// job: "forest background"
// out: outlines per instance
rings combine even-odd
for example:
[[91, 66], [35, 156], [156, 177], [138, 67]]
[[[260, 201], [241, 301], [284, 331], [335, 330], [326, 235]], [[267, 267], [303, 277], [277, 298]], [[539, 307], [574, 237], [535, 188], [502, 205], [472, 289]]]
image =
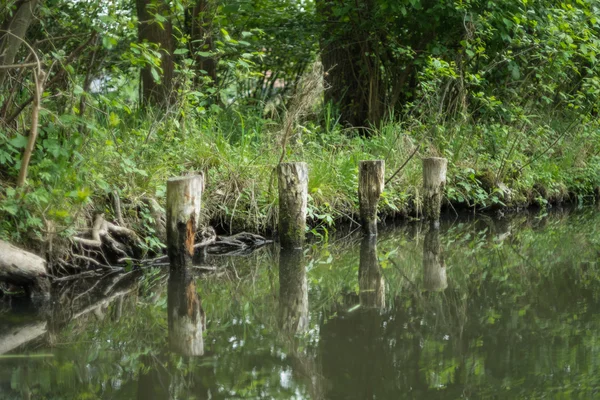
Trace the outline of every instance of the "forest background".
[[[225, 232], [273, 230], [277, 220], [276, 166], [283, 161], [306, 161], [309, 166], [309, 224], [312, 232], [325, 238], [337, 221], [353, 221], [358, 208], [357, 179], [359, 159], [385, 159], [387, 183], [380, 205], [381, 217], [420, 216], [421, 156], [442, 156], [449, 159], [446, 207], [489, 210], [592, 200], [600, 187], [599, 69], [600, 39], [600, 1], [368, 0], [0, 0], [0, 238], [47, 254], [60, 250], [100, 212], [125, 223], [140, 235], [147, 250], [160, 251], [156, 209], [164, 202], [167, 178], [203, 170], [207, 183], [203, 199], [203, 222]], [[122, 214], [114, 207], [117, 198], [122, 206]]]

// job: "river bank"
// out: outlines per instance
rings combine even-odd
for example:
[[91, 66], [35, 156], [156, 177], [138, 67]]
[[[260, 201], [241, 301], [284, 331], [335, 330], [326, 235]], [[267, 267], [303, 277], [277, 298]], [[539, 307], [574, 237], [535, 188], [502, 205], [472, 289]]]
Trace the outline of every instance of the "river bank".
[[[563, 203], [580, 203], [593, 201], [598, 192], [600, 163], [594, 153], [572, 154], [573, 143], [557, 143], [551, 152], [545, 151], [547, 145], [525, 146], [527, 139], [510, 151], [492, 152], [456, 136], [450, 141], [441, 137], [430, 137], [426, 131], [405, 131], [399, 123], [386, 125], [367, 138], [343, 131], [339, 127], [327, 134], [320, 125], [311, 125], [295, 135], [285, 149], [281, 148], [277, 131], [270, 131], [266, 120], [256, 119], [242, 128], [206, 120], [197, 122], [198, 134], [176, 138], [153, 140], [144, 146], [134, 135], [122, 135], [123, 143], [97, 143], [86, 150], [88, 157], [79, 164], [72, 165], [52, 182], [45, 182], [42, 174], [36, 182], [40, 185], [27, 187], [21, 191], [5, 188], [0, 196], [0, 212], [4, 217], [1, 223], [0, 238], [44, 256], [52, 262], [75, 250], [76, 237], [89, 236], [99, 213], [115, 229], [119, 226], [135, 233], [139, 237], [137, 259], [162, 253], [164, 248], [164, 208], [166, 181], [169, 177], [202, 171], [206, 177], [202, 203], [201, 226], [212, 226], [221, 236], [246, 231], [272, 236], [276, 227], [278, 205], [275, 168], [279, 160], [307, 162], [309, 171], [308, 196], [308, 224], [311, 234], [325, 239], [337, 226], [358, 221], [358, 164], [360, 160], [383, 159], [386, 163], [386, 182], [379, 206], [379, 219], [417, 219], [421, 216], [422, 157], [442, 154], [449, 159], [444, 204], [444, 208], [454, 211], [467, 209], [476, 212], [507, 210], [516, 211], [533, 206], [545, 207]], [[470, 128], [474, 137], [482, 127], [475, 125]], [[143, 151], [133, 151], [141, 146]]]

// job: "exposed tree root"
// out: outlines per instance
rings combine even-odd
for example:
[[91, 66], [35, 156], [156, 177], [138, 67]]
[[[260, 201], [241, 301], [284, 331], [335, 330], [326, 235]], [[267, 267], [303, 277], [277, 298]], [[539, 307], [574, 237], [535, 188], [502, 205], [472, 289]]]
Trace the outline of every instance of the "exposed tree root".
[[[95, 220], [88, 238], [79, 236], [73, 237], [73, 242], [79, 247], [72, 252], [70, 265], [74, 267], [106, 267], [110, 264], [121, 263], [121, 260], [135, 260], [141, 258], [143, 251], [142, 241], [134, 231], [124, 226], [115, 224], [105, 220], [103, 213], [95, 216]], [[91, 253], [93, 250], [97, 256], [84, 255], [86, 252]], [[81, 260], [86, 265], [81, 265]], [[121, 216], [121, 224], [124, 224]], [[118, 201], [119, 207], [120, 209], [120, 201]]]
[[[124, 264], [132, 264], [138, 266], [156, 266], [168, 263], [168, 257], [164, 255], [148, 260], [144, 260], [144, 244], [135, 231], [126, 227], [121, 213], [116, 211], [118, 224], [106, 220], [104, 214], [96, 214], [91, 228], [72, 238], [72, 247], [70, 252], [53, 262], [49, 267], [48, 278], [56, 282], [62, 282], [97, 277], [102, 273], [122, 272], [122, 268], [116, 266]], [[202, 265], [206, 254], [225, 255], [238, 255], [250, 253], [257, 248], [271, 242], [261, 236], [246, 232], [227, 237], [219, 237], [212, 227], [207, 227], [198, 232], [195, 246], [195, 260]], [[6, 272], [8, 267], [4, 267], [5, 277], [0, 273], [0, 279], [18, 285], [22, 284], [13, 277], [21, 275], [12, 272]], [[23, 287], [28, 294], [36, 281], [32, 279], [23, 281]], [[116, 209], [122, 207], [117, 195], [113, 195], [113, 207]], [[35, 260], [39, 259], [42, 266], [46, 264], [43, 259], [32, 254], [27, 256]], [[204, 266], [200, 269], [211, 272], [217, 268]], [[24, 264], [23, 271], [27, 271], [29, 263]], [[45, 279], [45, 274], [37, 274]]]

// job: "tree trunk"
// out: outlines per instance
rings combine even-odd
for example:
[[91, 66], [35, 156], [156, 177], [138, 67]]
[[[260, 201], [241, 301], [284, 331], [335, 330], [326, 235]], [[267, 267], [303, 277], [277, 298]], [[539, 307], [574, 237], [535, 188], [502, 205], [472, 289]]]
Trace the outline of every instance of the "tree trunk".
[[41, 106], [41, 103], [45, 78], [45, 72], [36, 70], [32, 73], [36, 74], [35, 84], [34, 101], [32, 112], [32, 117], [30, 133], [26, 147], [24, 150], [18, 177], [17, 182], [17, 187], [23, 187], [26, 182], [29, 164], [34, 150], [38, 134], [39, 114]]
[[28, 294], [36, 296], [40, 295], [45, 297], [49, 296], [50, 284], [47, 276], [46, 261], [42, 258], [36, 255], [20, 249], [6, 242], [0, 241], [0, 281], [4, 281], [24, 288]]
[[334, 14], [334, 7], [338, 11], [342, 8], [340, 4], [333, 6], [328, 0], [317, 0], [316, 5], [318, 13], [323, 21], [323, 36], [320, 43], [325, 85], [325, 102], [333, 104], [338, 110], [341, 122], [347, 125], [361, 127], [366, 127], [371, 124], [379, 125], [384, 113], [384, 103], [382, 99], [384, 93], [381, 75], [381, 67], [379, 58], [370, 45], [369, 33], [361, 28], [374, 6], [371, 1], [362, 1], [356, 5], [354, 3], [343, 12], [343, 17], [348, 17], [349, 21], [341, 21], [340, 16]]
[[214, 42], [212, 34], [212, 19], [214, 11], [214, 5], [211, 0], [197, 0], [195, 4], [191, 9], [189, 26], [190, 32], [192, 53], [195, 63], [196, 75], [194, 79], [196, 85], [200, 84], [200, 79], [204, 74], [211, 79], [210, 86], [217, 86], [217, 64], [214, 56], [201, 56], [198, 52], [212, 52], [214, 48]]
[[[172, 32], [172, 25], [169, 14], [170, 14], [168, 3], [159, 0], [155, 2], [151, 0], [136, 0], [137, 13], [139, 22], [138, 33], [139, 41], [152, 43], [159, 46], [161, 57], [161, 66], [160, 80], [155, 80], [152, 73], [152, 66], [146, 65], [141, 71], [141, 103], [148, 104], [159, 106], [167, 106], [172, 98], [172, 85], [174, 66], [173, 58], [174, 42]], [[166, 20], [159, 24], [154, 15], [162, 15]]]
[[[23, 43], [27, 31], [33, 19], [36, 8], [38, 4], [38, 0], [17, 0], [14, 14], [5, 21], [1, 28], [4, 31], [8, 31], [12, 33], [11, 35], [1, 31], [0, 36], [0, 65], [10, 65], [15, 63], [16, 56]], [[7, 75], [8, 69], [0, 69], [0, 87], [2, 87]]]
[[363, 91], [357, 78], [357, 68], [360, 62], [360, 47], [349, 33], [340, 31], [333, 15], [331, 7], [326, 0], [321, 0], [316, 2], [318, 14], [324, 19], [323, 31], [325, 35], [320, 39], [321, 57], [324, 72], [325, 94], [324, 102], [334, 105], [339, 113], [341, 122], [351, 126], [362, 126], [367, 119], [368, 109], [364, 105]]

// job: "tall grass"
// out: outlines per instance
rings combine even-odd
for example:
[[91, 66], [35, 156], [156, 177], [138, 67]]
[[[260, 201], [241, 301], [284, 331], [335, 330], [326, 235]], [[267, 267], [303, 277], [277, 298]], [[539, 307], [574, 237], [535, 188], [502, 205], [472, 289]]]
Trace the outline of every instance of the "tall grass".
[[[112, 213], [108, 196], [113, 190], [118, 190], [126, 208], [126, 218], [136, 228], [151, 237], [149, 216], [144, 211], [143, 198], [151, 197], [164, 202], [166, 181], [169, 177], [203, 171], [207, 176], [203, 202], [203, 222], [231, 233], [242, 230], [269, 232], [277, 225], [277, 187], [274, 172], [283, 154], [284, 161], [303, 160], [309, 165], [309, 227], [316, 233], [323, 233], [335, 227], [336, 222], [354, 220], [358, 209], [357, 189], [358, 161], [368, 159], [385, 159], [387, 179], [405, 162], [417, 147], [418, 151], [402, 171], [387, 183], [380, 205], [381, 217], [418, 216], [421, 170], [420, 158], [430, 155], [446, 156], [450, 161], [446, 197], [453, 206], [487, 209], [495, 207], [522, 207], [571, 199], [585, 201], [600, 184], [600, 138], [598, 122], [589, 121], [584, 125], [571, 126], [539, 119], [523, 128], [511, 122], [460, 122], [426, 123], [422, 116], [410, 116], [385, 123], [378, 128], [356, 131], [340, 125], [330, 107], [321, 107], [322, 112], [295, 118], [289, 130], [285, 128], [286, 114], [278, 120], [263, 118], [257, 109], [231, 109], [199, 116], [184, 109], [160, 118], [138, 112], [118, 114], [108, 122], [88, 121], [89, 132], [83, 139], [69, 140], [69, 127], [65, 125], [56, 134], [42, 133], [41, 144], [34, 155], [26, 197], [7, 186], [0, 191], [0, 238], [21, 242], [34, 238], [45, 241], [51, 233], [66, 237], [85, 226], [94, 212]], [[44, 147], [51, 140], [58, 140], [63, 148], [56, 154]], [[287, 135], [287, 145], [282, 147], [282, 135]], [[76, 118], [72, 125], [81, 126]]]

